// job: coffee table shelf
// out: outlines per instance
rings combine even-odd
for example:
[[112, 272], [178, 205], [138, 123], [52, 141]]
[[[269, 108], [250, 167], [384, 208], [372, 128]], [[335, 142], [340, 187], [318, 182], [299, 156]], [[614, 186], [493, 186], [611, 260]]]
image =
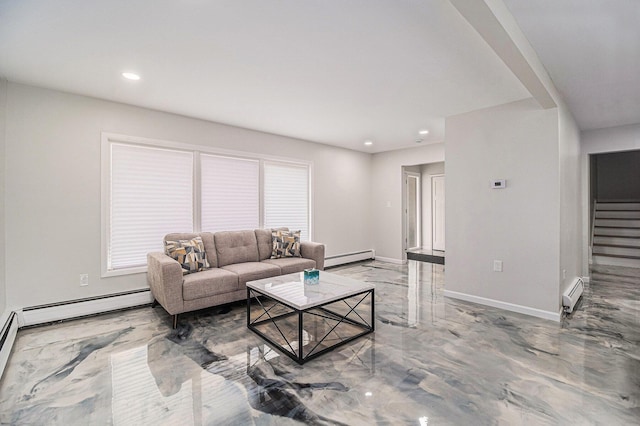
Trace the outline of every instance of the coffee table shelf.
[[322, 271], [319, 284], [305, 284], [302, 273], [293, 274], [247, 282], [247, 327], [297, 363], [301, 364], [367, 334], [372, 333], [375, 329], [374, 285]]

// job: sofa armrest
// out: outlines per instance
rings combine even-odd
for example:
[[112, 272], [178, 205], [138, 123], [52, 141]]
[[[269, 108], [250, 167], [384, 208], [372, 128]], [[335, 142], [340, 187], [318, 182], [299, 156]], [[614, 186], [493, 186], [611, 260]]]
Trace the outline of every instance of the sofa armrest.
[[154, 297], [165, 309], [169, 314], [174, 315], [183, 312], [183, 275], [181, 266], [177, 261], [161, 252], [155, 252], [147, 254], [147, 281]]
[[300, 245], [300, 251], [302, 257], [314, 260], [316, 263], [316, 269], [320, 270], [324, 270], [325, 250], [325, 246], [324, 244], [306, 241], [302, 241]]

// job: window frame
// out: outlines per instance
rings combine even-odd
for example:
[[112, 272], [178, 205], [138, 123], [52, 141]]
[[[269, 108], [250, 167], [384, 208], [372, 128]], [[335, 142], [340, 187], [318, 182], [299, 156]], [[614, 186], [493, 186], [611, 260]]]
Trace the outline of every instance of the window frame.
[[204, 154], [259, 161], [259, 227], [264, 228], [265, 211], [264, 196], [264, 162], [273, 162], [307, 167], [308, 175], [308, 212], [307, 217], [309, 233], [309, 240], [313, 242], [313, 210], [314, 202], [313, 180], [314, 172], [313, 161], [249, 152], [231, 150], [209, 146], [140, 137], [114, 133], [102, 132], [101, 137], [101, 278], [143, 273], [147, 272], [147, 266], [142, 266], [118, 269], [108, 269], [111, 221], [111, 144], [126, 144], [188, 152], [193, 152], [193, 198], [192, 202], [193, 220], [193, 233], [201, 232], [201, 169], [200, 154]]

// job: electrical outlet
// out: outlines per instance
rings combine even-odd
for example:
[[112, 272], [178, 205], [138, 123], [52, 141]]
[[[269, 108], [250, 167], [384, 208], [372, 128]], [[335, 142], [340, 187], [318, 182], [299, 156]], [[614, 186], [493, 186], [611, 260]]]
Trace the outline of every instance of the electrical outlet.
[[80, 286], [88, 286], [89, 284], [89, 274], [80, 274]]
[[567, 273], [566, 269], [563, 269], [562, 274], [562, 278], [565, 279], [566, 279], [566, 273]]
[[503, 270], [503, 262], [500, 260], [494, 260], [493, 266], [493, 270], [496, 272], [502, 272]]

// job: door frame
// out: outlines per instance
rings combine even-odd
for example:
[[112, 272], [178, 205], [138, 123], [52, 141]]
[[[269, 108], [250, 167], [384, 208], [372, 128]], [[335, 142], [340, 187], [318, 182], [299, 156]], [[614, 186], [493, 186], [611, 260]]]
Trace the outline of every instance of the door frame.
[[[431, 211], [431, 250], [437, 250], [435, 247], [435, 217], [436, 219], [434, 201], [435, 201], [434, 192], [434, 178], [445, 178], [445, 174], [436, 174], [430, 175], [431, 191], [431, 207], [430, 205]], [[446, 210], [446, 200], [444, 209]], [[446, 239], [445, 241], [445, 250], [446, 248]], [[445, 195], [446, 198], [446, 192]]]
[[[421, 221], [422, 211], [422, 188], [421, 186], [422, 174], [417, 172], [407, 171], [403, 171], [403, 203], [402, 210], [404, 224], [403, 229], [403, 252], [406, 257], [406, 251], [415, 248], [420, 248], [422, 243], [422, 225]], [[410, 248], [408, 244], [409, 226], [409, 216], [408, 212], [409, 202], [409, 190], [408, 179], [411, 178], [415, 178], [416, 180], [416, 246]]]

